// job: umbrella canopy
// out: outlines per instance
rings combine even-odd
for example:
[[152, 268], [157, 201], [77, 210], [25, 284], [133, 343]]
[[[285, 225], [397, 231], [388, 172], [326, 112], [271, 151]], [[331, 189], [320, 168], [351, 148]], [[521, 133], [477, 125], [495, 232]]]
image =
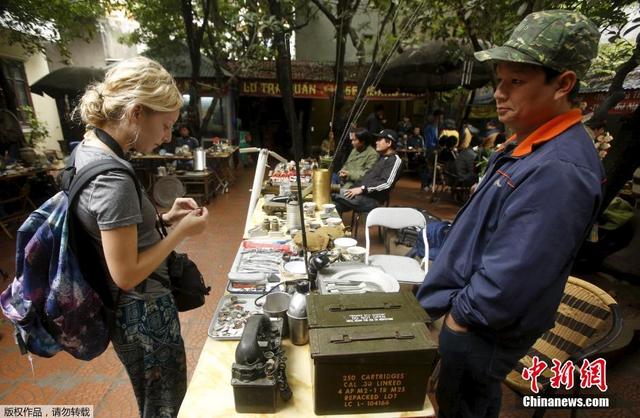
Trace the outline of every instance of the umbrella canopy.
[[429, 91], [445, 91], [461, 86], [472, 88], [480, 87], [491, 80], [491, 71], [488, 66], [473, 60], [473, 47], [455, 39], [435, 40], [418, 47], [409, 48], [390, 61], [384, 73], [378, 86], [383, 92], [389, 92], [400, 91], [408, 93], [420, 94]]
[[71, 66], [66, 66], [53, 71], [43, 77], [31, 85], [31, 92], [41, 95], [45, 93], [52, 97], [61, 97], [65, 95], [76, 95], [85, 90], [85, 89], [91, 82], [103, 80], [106, 69]]

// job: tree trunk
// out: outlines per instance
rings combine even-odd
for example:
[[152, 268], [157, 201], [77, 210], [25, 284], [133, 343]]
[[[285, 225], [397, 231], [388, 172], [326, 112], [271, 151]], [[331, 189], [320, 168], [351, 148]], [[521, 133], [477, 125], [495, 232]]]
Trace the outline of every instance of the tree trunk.
[[[391, 2], [387, 11], [380, 25], [372, 52], [371, 61], [372, 70], [368, 77], [367, 76], [358, 83], [358, 94], [354, 100], [352, 107], [357, 111], [362, 105], [362, 104], [366, 99], [366, 91], [372, 84], [378, 71], [376, 62], [380, 47], [380, 42], [385, 29], [391, 18], [396, 7], [395, 3]], [[341, 141], [352, 122], [354, 122], [353, 118], [358, 116], [356, 112], [351, 112], [351, 118], [344, 123], [345, 129], [342, 133], [340, 139]]]
[[605, 186], [605, 194], [600, 211], [600, 215], [605, 210], [627, 181], [632, 178], [634, 170], [640, 166], [640, 105], [631, 116], [631, 117], [624, 121], [618, 134], [611, 143], [612, 145], [608, 153], [603, 162], [607, 179]]
[[640, 42], [640, 33], [636, 39], [636, 46], [631, 57], [617, 69], [608, 91], [607, 96], [595, 109], [591, 118], [586, 124], [590, 126], [596, 126], [605, 121], [609, 111], [611, 109], [621, 100], [625, 97], [625, 92], [623, 86], [624, 81], [629, 73], [637, 67], [640, 63], [640, 45], [637, 43]]
[[[474, 51], [478, 52], [484, 49], [480, 43], [476, 34], [472, 26], [469, 22], [464, 15], [465, 13], [461, 3], [461, 5], [458, 12], [458, 16], [461, 21], [469, 39], [471, 42]], [[491, 76], [491, 82], [494, 92], [497, 87], [497, 79], [492, 65], [489, 60], [488, 62], [478, 63], [476, 61], [475, 65], [484, 65], [488, 69]]]
[[[640, 164], [640, 114], [640, 106], [629, 119], [624, 121], [617, 135], [611, 143], [611, 147], [603, 162], [607, 179], [605, 190], [605, 195], [601, 209], [601, 214], [624, 185], [632, 176], [634, 171]], [[610, 86], [606, 97], [595, 109], [592, 117], [586, 124], [593, 127], [598, 125], [605, 121], [610, 109], [614, 108], [617, 103], [625, 97], [623, 84], [628, 74], [640, 64], [640, 34], [636, 39], [636, 46], [631, 57], [618, 68]]]
[[334, 104], [335, 108], [332, 114], [332, 128], [335, 129], [337, 121], [341, 116], [344, 105], [345, 81], [344, 69], [346, 42], [351, 24], [352, 16], [349, 12], [346, 4], [348, 0], [339, 0], [337, 6], [337, 12], [338, 26], [336, 26], [336, 44], [334, 70], [336, 89], [334, 93]]
[[197, 139], [201, 139], [203, 133], [200, 128], [200, 98], [197, 84], [199, 79], [201, 63], [201, 55], [200, 48], [204, 34], [204, 31], [208, 24], [209, 14], [213, 0], [203, 2], [203, 17], [202, 25], [199, 29], [196, 23], [196, 16], [192, 5], [191, 0], [181, 0], [181, 9], [185, 30], [191, 64], [191, 72], [189, 90], [190, 97], [189, 102], [189, 106], [188, 123]]
[[[222, 98], [220, 97], [216, 97], [214, 96], [212, 101], [203, 118], [201, 124], [202, 130], [206, 130], [207, 126], [208, 125], [211, 118], [216, 107], [216, 104], [222, 100]], [[202, 142], [200, 139], [200, 143], [202, 144]]]
[[[294, 158], [298, 162], [302, 157], [302, 135], [295, 111], [293, 91], [293, 81], [291, 67], [291, 59], [284, 29], [281, 25], [273, 34], [273, 39], [276, 50], [276, 74], [282, 98], [283, 106], [288, 123], [290, 132], [292, 137]], [[284, 13], [282, 9], [280, 0], [268, 0], [270, 12], [279, 22], [284, 22]]]

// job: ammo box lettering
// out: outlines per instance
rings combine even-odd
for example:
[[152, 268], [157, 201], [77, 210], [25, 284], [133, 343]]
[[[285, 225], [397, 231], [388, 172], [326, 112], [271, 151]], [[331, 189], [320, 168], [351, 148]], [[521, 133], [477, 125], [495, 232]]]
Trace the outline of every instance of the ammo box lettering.
[[425, 324], [427, 317], [411, 293], [370, 293], [345, 297], [341, 295], [309, 295], [308, 308], [310, 323], [310, 349], [313, 362], [313, 385], [315, 413], [319, 415], [421, 410], [425, 402], [427, 382], [435, 363], [437, 346]]

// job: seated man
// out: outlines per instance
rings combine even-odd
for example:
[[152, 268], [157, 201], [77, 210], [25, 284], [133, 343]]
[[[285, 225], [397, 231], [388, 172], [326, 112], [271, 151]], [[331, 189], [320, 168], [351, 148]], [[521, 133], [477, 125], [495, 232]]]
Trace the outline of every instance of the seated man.
[[339, 213], [351, 210], [362, 212], [367, 212], [379, 206], [389, 198], [390, 191], [399, 178], [402, 171], [402, 159], [397, 155], [395, 151], [398, 141], [398, 137], [395, 131], [388, 129], [384, 129], [378, 134], [373, 134], [376, 138], [376, 150], [380, 155], [379, 159], [373, 167], [367, 171], [361, 181], [357, 186], [350, 189], [343, 190], [339, 193], [332, 196], [334, 202]]
[[365, 128], [359, 128], [350, 133], [351, 142], [353, 149], [349, 155], [346, 162], [338, 173], [339, 178], [342, 188], [347, 189], [352, 187], [355, 183], [359, 183], [365, 174], [377, 161], [379, 157], [378, 153], [369, 145], [373, 137]]
[[475, 167], [475, 163], [477, 155], [473, 148], [479, 144], [479, 141], [475, 135], [473, 135], [470, 141], [466, 146], [465, 148], [460, 150], [458, 155], [454, 162], [455, 173], [457, 180], [458, 186], [469, 187], [476, 183], [478, 179]]
[[169, 153], [175, 154], [177, 149], [184, 145], [188, 146], [190, 151], [200, 146], [197, 139], [192, 136], [190, 128], [186, 125], [179, 125], [178, 132], [178, 136], [174, 137], [171, 142], [167, 143], [163, 143], [160, 148], [164, 150]]
[[420, 132], [420, 127], [416, 126], [414, 127], [413, 128], [412, 135], [408, 137], [407, 143], [407, 147], [410, 148], [419, 149], [423, 149], [425, 148], [424, 139]]
[[181, 125], [178, 130], [179, 135], [174, 141], [175, 147], [179, 147], [187, 145], [192, 152], [194, 149], [199, 147], [199, 143], [197, 139], [193, 137], [190, 128], [186, 125]]

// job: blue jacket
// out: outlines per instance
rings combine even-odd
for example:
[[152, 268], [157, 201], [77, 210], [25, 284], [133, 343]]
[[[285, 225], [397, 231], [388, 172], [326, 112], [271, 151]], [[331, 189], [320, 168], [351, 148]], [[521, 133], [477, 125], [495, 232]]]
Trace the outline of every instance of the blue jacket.
[[424, 136], [425, 148], [429, 149], [433, 149], [437, 148], [438, 144], [438, 129], [437, 125], [433, 124], [426, 124], [423, 130]]
[[434, 319], [450, 312], [455, 321], [477, 332], [508, 340], [540, 335], [554, 324], [555, 316], [574, 258], [596, 217], [601, 202], [604, 171], [591, 139], [580, 121], [579, 112], [570, 111], [545, 124], [516, 148], [512, 145], [492, 156], [487, 170], [476, 191], [458, 214], [437, 259], [431, 267], [417, 295], [422, 306]]

